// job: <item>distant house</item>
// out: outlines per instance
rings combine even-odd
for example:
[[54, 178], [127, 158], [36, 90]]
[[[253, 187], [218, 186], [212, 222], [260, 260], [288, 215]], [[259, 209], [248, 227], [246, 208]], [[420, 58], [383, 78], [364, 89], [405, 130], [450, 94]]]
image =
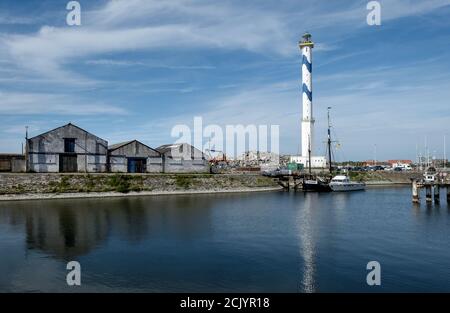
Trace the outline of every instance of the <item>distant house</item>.
[[389, 165], [393, 168], [399, 167], [400, 168], [411, 168], [412, 161], [410, 160], [388, 160]]
[[365, 166], [370, 166], [381, 165], [385, 166], [389, 165], [390, 167], [390, 164], [385, 161], [377, 160], [367, 160], [360, 162]]
[[36, 172], [107, 172], [107, 160], [108, 142], [70, 123], [26, 140], [26, 155], [27, 171]]
[[136, 140], [111, 145], [108, 149], [108, 159], [109, 171], [113, 172], [132, 173], [144, 173], [148, 172], [159, 173], [163, 171], [162, 156], [160, 152]]
[[186, 143], [179, 143], [175, 144], [170, 144], [161, 146], [156, 149], [158, 151], [162, 154], [163, 158], [163, 173], [209, 173], [210, 171], [209, 163], [206, 156], [203, 152], [196, 148]]

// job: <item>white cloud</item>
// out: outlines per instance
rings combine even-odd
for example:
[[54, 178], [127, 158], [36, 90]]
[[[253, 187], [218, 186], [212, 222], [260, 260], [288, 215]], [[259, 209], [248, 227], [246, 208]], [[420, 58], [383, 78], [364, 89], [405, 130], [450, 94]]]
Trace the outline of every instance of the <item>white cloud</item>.
[[94, 60], [87, 60], [85, 63], [89, 65], [112, 66], [116, 66], [129, 67], [133, 66], [153, 68], [162, 68], [174, 70], [209, 70], [217, 68], [211, 65], [175, 65], [165, 64], [160, 62], [138, 61], [123, 60], [103, 59], [96, 59]]
[[[288, 32], [282, 18], [276, 14], [256, 9], [243, 10], [237, 5], [214, 4], [186, 1], [180, 2], [131, 0], [133, 1], [111, 1], [104, 8], [90, 14], [81, 27], [58, 27], [43, 26], [37, 34], [17, 35], [4, 35], [1, 41], [3, 46], [17, 64], [50, 77], [64, 77], [72, 74], [63, 69], [63, 65], [75, 59], [109, 53], [154, 49], [175, 48], [179, 49], [196, 48], [242, 49], [264, 53], [271, 51], [275, 53], [284, 53], [295, 48], [287, 37]], [[163, 15], [170, 16], [167, 20], [162, 20]]]
[[[289, 9], [290, 2], [283, 2], [279, 5], [269, 9], [263, 6], [233, 1], [190, 1], [174, 0], [168, 1], [146, 0], [118, 0], [107, 2], [105, 6], [90, 12], [83, 12], [83, 25], [79, 27], [57, 27], [43, 26], [38, 33], [22, 35], [3, 35], [0, 40], [0, 48], [5, 50], [16, 64], [45, 76], [66, 79], [75, 75], [63, 66], [77, 59], [105, 54], [162, 49], [195, 49], [202, 48], [225, 49], [241, 49], [263, 54], [294, 55], [297, 51], [296, 42], [300, 33], [299, 24], [311, 31], [327, 28], [335, 30], [364, 25], [367, 9], [359, 2], [353, 2], [344, 9], [326, 4], [312, 5], [308, 2], [299, 3], [295, 2], [295, 10]], [[413, 1], [409, 0], [386, 0], [382, 2], [383, 21], [406, 16], [427, 13], [449, 4], [450, 0]], [[318, 45], [318, 50], [329, 51], [337, 48], [337, 43]]]
[[118, 114], [125, 114], [127, 113], [125, 109], [115, 106], [97, 102], [88, 103], [85, 101], [82, 103], [78, 103], [79, 99], [74, 100], [72, 95], [35, 93], [23, 93], [1, 92], [0, 90], [0, 97], [1, 101], [0, 106], [0, 114], [11, 115], [80, 115], [103, 114], [113, 115]]

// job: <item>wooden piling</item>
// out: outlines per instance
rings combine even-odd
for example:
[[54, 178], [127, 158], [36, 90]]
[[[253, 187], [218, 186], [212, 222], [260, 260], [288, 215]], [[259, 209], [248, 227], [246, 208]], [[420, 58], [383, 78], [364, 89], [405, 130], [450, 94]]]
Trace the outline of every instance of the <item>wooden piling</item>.
[[292, 176], [289, 176], [288, 185], [288, 190], [291, 191], [289, 190], [294, 189], [295, 184], [294, 179]]
[[436, 203], [440, 203], [440, 186], [439, 184], [435, 184], [434, 187], [434, 202]]
[[426, 202], [431, 202], [433, 201], [432, 196], [432, 186], [428, 184], [425, 186], [426, 192]]
[[419, 203], [420, 201], [418, 189], [417, 182], [417, 180], [413, 180], [412, 183], [412, 202], [415, 203]]

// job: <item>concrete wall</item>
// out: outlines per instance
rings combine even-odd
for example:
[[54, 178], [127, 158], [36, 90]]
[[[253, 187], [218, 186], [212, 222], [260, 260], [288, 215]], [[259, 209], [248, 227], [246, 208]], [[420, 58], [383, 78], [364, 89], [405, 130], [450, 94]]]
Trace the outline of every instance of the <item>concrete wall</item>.
[[33, 172], [59, 172], [59, 155], [64, 153], [64, 138], [75, 138], [75, 153], [77, 156], [77, 164], [78, 172], [105, 172], [107, 169], [107, 150], [108, 142], [97, 137], [71, 124], [64, 126], [32, 138], [28, 140], [27, 144], [28, 154], [29, 170]]
[[210, 173], [209, 161], [200, 159], [198, 160], [180, 159], [164, 158], [164, 163], [163, 165], [164, 169], [164, 173]]
[[11, 162], [11, 171], [15, 173], [22, 173], [26, 171], [26, 165], [25, 158], [20, 158], [22, 159], [13, 159]]
[[162, 173], [163, 171], [163, 159], [160, 155], [160, 157], [151, 157], [147, 158], [147, 172], [150, 173]]
[[126, 173], [127, 171], [127, 159], [126, 157], [116, 156], [109, 156], [109, 166], [110, 172], [117, 173]]

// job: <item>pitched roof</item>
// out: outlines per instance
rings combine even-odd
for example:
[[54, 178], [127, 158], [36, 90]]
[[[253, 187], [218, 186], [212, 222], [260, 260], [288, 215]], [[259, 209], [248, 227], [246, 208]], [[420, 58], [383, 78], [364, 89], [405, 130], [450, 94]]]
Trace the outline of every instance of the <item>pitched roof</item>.
[[107, 141], [87, 131], [76, 125], [69, 122], [69, 123], [55, 128], [40, 134], [30, 138], [27, 140], [34, 139], [41, 136], [57, 130], [61, 128], [67, 127], [68, 126], [72, 126], [79, 129], [80, 130], [84, 132], [88, 133], [101, 140], [105, 141]]
[[172, 144], [169, 144], [163, 145], [155, 149], [158, 151], [162, 154], [163, 154], [169, 157], [172, 157], [172, 151], [176, 150], [180, 153], [186, 153], [186, 151], [180, 151], [180, 147], [185, 146], [187, 147], [187, 152], [188, 150], [192, 156], [195, 150], [196, 152], [196, 150], [201, 153], [202, 157], [205, 157], [205, 155], [202, 151], [187, 143], [176, 143]]
[[163, 154], [165, 154], [172, 151], [172, 149], [179, 149], [179, 147], [183, 145], [182, 143], [179, 143], [175, 144], [169, 144], [163, 145], [155, 149], [158, 151]]
[[115, 150], [121, 147], [129, 144], [137, 140], [132, 140], [130, 141], [129, 141], [118, 143], [111, 145], [108, 146], [108, 150]]
[[108, 151], [113, 151], [118, 149], [122, 147], [132, 143], [135, 142], [141, 145], [146, 147], [151, 150], [159, 154], [162, 154], [156, 149], [152, 148], [149, 146], [137, 140], [131, 140], [129, 141], [123, 142], [111, 145], [108, 147]]

